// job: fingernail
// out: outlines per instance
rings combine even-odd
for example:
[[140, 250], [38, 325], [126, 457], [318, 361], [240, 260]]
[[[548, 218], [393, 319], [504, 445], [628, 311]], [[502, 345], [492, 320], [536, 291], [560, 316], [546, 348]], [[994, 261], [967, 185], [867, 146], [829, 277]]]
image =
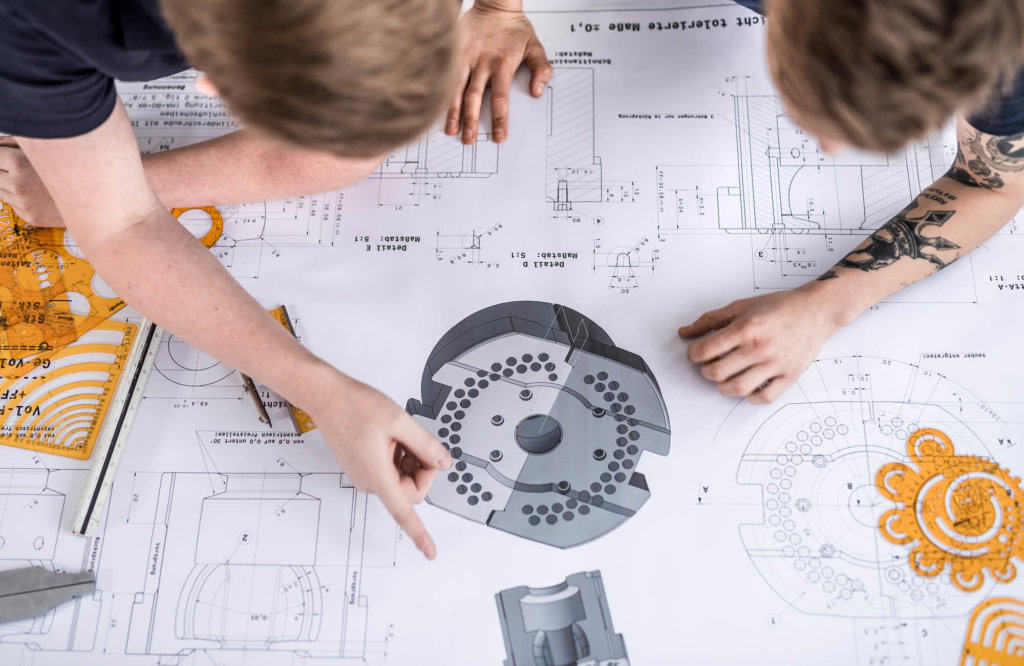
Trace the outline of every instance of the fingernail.
[[457, 129], [457, 122], [451, 119], [446, 125], [446, 132], [450, 134], [455, 132]]
[[541, 95], [543, 91], [543, 85], [539, 84], [535, 85], [532, 92], [533, 96], [537, 97], [541, 96]]
[[498, 128], [494, 130], [493, 136], [496, 141], [500, 141], [505, 138], [505, 134], [504, 129]]
[[436, 547], [432, 540], [426, 544], [423, 551], [425, 556], [428, 560], [432, 560], [436, 558]]
[[452, 459], [450, 455], [446, 453], [440, 457], [437, 461], [437, 467], [444, 469], [448, 469], [452, 464]]

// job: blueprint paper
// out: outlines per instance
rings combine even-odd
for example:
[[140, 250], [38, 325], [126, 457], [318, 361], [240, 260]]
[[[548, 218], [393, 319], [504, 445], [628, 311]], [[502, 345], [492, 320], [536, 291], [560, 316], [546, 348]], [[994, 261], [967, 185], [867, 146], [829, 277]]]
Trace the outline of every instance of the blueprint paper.
[[[72, 537], [69, 525], [89, 464], [0, 446], [0, 566], [96, 572], [96, 593], [35, 619], [0, 626], [0, 663], [15, 666], [62, 664], [502, 664], [538, 645], [535, 655], [610, 655], [619, 664], [960, 664], [994, 649], [986, 620], [1013, 616], [1024, 593], [1020, 556], [985, 558], [1021, 534], [1019, 481], [1024, 465], [1024, 387], [1019, 332], [1024, 286], [1016, 221], [974, 253], [868, 312], [834, 336], [802, 378], [771, 406], [754, 406], [719, 396], [689, 363], [675, 330], [706, 310], [754, 294], [794, 287], [821, 274], [946, 169], [956, 150], [949, 130], [888, 157], [849, 152], [830, 158], [789, 120], [768, 79], [763, 57], [764, 27], [758, 16], [730, 3], [547, 0], [526, 5], [556, 71], [542, 100], [530, 99], [522, 74], [513, 92], [509, 141], [497, 147], [486, 134], [468, 148], [436, 131], [393, 153], [369, 179], [339, 192], [220, 208], [224, 226], [212, 251], [265, 307], [287, 305], [302, 343], [350, 375], [376, 386], [402, 405], [423, 398], [421, 381], [433, 348], [457, 322], [494, 305], [526, 301], [569, 308], [606, 333], [612, 343], [582, 351], [570, 316], [560, 340], [481, 334], [478, 342], [511, 358], [454, 356], [484, 402], [478, 380], [527, 366], [512, 379], [527, 385], [536, 345], [571, 347], [572, 372], [549, 382], [579, 381], [579, 394], [596, 405], [602, 398], [596, 364], [634, 353], [651, 370], [671, 426], [671, 447], [635, 458], [650, 497], [613, 529], [566, 550], [475, 522], [467, 516], [424, 503], [418, 511], [438, 544], [438, 560], [425, 562], [376, 500], [353, 489], [316, 432], [295, 437], [277, 397], [265, 396], [275, 428], [261, 424], [236, 372], [167, 335], [117, 475], [100, 537]], [[119, 88], [144, 152], [179, 147], [236, 127], [217, 101], [195, 92], [191, 73]], [[929, 475], [940, 462], [956, 507], [981, 506], [971, 544], [948, 552], [936, 577], [914, 574], [910, 552], [926, 541], [949, 547], [949, 532], [922, 530], [902, 544], [886, 512], [912, 532], [915, 502], [883, 495], [877, 479]], [[619, 467], [584, 501], [574, 486], [563, 502], [532, 503], [530, 517], [582, 524], [598, 493], [612, 503], [638, 487], [615, 479]], [[435, 492], [481, 497], [466, 470], [439, 476]], [[539, 424], [530, 447], [566, 447], [549, 424]], [[930, 455], [914, 459], [907, 438], [925, 427], [944, 433], [922, 440]], [[180, 217], [199, 237], [211, 228], [209, 214], [195, 209]], [[630, 460], [628, 427], [600, 464]], [[538, 310], [519, 310], [520, 333]]]

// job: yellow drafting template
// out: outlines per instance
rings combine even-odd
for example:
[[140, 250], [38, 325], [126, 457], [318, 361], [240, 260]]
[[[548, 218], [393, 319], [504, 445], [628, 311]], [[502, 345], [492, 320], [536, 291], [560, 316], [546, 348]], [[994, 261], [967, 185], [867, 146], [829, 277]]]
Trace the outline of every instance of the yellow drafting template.
[[990, 459], [978, 456], [958, 456], [949, 437], [939, 430], [926, 428], [912, 433], [907, 440], [907, 451], [912, 464], [892, 463], [883, 466], [876, 475], [876, 485], [882, 496], [900, 505], [885, 512], [879, 519], [879, 527], [883, 536], [892, 543], [914, 545], [908, 557], [911, 568], [922, 576], [937, 577], [949, 567], [951, 583], [967, 592], [979, 590], [984, 584], [986, 570], [997, 582], [1008, 583], [1016, 577], [1014, 558], [1024, 560], [1024, 496], [1019, 479]]
[[[0, 443], [12, 446], [79, 459], [89, 458], [132, 345], [138, 339], [138, 327], [131, 323], [106, 321], [126, 304], [119, 297], [103, 295], [94, 268], [68, 243], [65, 228], [35, 228], [23, 222], [9, 206], [0, 200]], [[202, 208], [211, 218], [211, 230], [199, 240], [209, 248], [219, 238], [224, 224], [220, 214], [215, 208]], [[189, 208], [170, 211], [176, 217]]]
[[1008, 666], [1024, 664], [1024, 601], [1008, 597], [994, 597], [978, 605], [971, 615], [960, 663], [961, 666]]

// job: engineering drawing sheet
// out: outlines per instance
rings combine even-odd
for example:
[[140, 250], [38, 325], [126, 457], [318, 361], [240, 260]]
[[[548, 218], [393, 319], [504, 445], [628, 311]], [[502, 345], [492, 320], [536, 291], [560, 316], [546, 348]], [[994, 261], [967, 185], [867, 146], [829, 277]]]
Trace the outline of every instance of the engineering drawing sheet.
[[[375, 498], [355, 489], [316, 431], [296, 435], [280, 398], [259, 387], [274, 427], [262, 424], [237, 372], [169, 334], [164, 337], [96, 538], [73, 537], [69, 526], [90, 462], [26, 448], [0, 446], [0, 570], [30, 566], [97, 573], [95, 592], [32, 620], [0, 625], [0, 663], [7, 665], [228, 666], [686, 664], [970, 666], [1024, 664], [1024, 363], [1020, 348], [1024, 303], [1024, 249], [1016, 220], [966, 258], [871, 309], [831, 339], [799, 381], [770, 406], [721, 397], [688, 361], [676, 328], [733, 300], [797, 286], [824, 272], [950, 166], [956, 147], [949, 129], [894, 154], [826, 153], [791, 120], [766, 74], [763, 19], [725, 0], [536, 0], [525, 4], [556, 71], [541, 99], [530, 98], [521, 73], [513, 89], [509, 139], [499, 147], [485, 134], [468, 147], [436, 130], [391, 154], [369, 178], [341, 191], [233, 206], [176, 210], [175, 214], [268, 310], [285, 304], [300, 342], [337, 367], [385, 392], [448, 445], [457, 464], [441, 474], [418, 511], [438, 545], [438, 560], [426, 562]], [[119, 87], [143, 152], [175, 149], [238, 127], [218, 101], [195, 91], [193, 72]], [[128, 309], [81, 344], [105, 344], [112, 359], [138, 317]], [[5, 435], [50, 418], [45, 410], [27, 420], [4, 417]], [[115, 298], [94, 281], [95, 298]]]

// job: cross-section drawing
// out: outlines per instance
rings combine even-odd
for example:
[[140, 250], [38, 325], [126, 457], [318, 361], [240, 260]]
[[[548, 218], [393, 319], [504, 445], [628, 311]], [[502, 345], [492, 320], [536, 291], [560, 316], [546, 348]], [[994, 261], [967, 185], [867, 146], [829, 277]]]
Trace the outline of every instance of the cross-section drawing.
[[135, 524], [151, 525], [151, 540], [143, 590], [135, 596], [129, 632], [128, 654], [162, 655], [162, 663], [172, 663], [196, 651], [216, 651], [222, 663], [231, 652], [270, 651], [325, 658], [381, 658], [386, 650], [386, 630], [372, 619], [365, 587], [368, 567], [393, 566], [395, 530], [378, 505], [334, 474], [169, 474], [135, 474], [134, 485], [145, 497], [129, 511]]
[[549, 587], [534, 588], [522, 586], [501, 591], [496, 597], [507, 656], [503, 666], [630, 666], [622, 634], [615, 633], [600, 571], [576, 573], [566, 577], [565, 581]]
[[407, 409], [417, 421], [444, 441], [456, 462], [453, 469], [433, 486], [427, 501], [477, 522], [530, 539], [564, 548], [594, 540], [634, 515], [650, 496], [645, 477], [636, 469], [644, 450], [666, 456], [669, 450], [669, 418], [655, 376], [640, 356], [615, 346], [608, 334], [590, 319], [564, 306], [525, 300], [493, 306], [469, 316], [450, 329], [435, 346], [424, 368], [421, 400], [410, 400]]
[[627, 293], [640, 286], [641, 276], [653, 273], [658, 262], [660, 253], [647, 236], [643, 236], [629, 245], [615, 245], [601, 238], [594, 238], [593, 267], [594, 273], [607, 279], [608, 288], [619, 293]]
[[438, 130], [434, 130], [414, 144], [394, 150], [368, 178], [378, 180], [378, 206], [417, 206], [427, 199], [440, 196], [443, 180], [486, 178], [498, 173], [499, 155], [499, 145], [491, 141], [489, 133], [480, 133], [473, 144], [465, 145], [457, 137], [449, 136]]
[[[756, 289], [791, 288], [822, 274], [857, 244], [854, 237], [866, 237], [886, 223], [948, 169], [954, 155], [938, 133], [892, 154], [884, 155], [848, 149], [836, 155], [823, 153], [814, 137], [798, 126], [789, 115], [778, 95], [734, 95], [735, 156], [717, 164], [655, 165], [659, 238], [669, 238], [682, 234], [730, 233], [749, 237]], [[958, 279], [945, 279], [944, 302], [977, 302], [972, 276], [960, 275]]]
[[442, 233], [439, 229], [435, 236], [435, 257], [438, 262], [443, 262], [450, 265], [465, 264], [496, 268], [500, 267], [500, 262], [493, 258], [496, 254], [492, 246], [496, 237], [504, 228], [504, 223], [498, 222], [483, 230], [476, 229], [460, 234]]
[[570, 211], [576, 202], [602, 202], [602, 181], [603, 175], [601, 158], [595, 154], [594, 83], [594, 70], [590, 68], [556, 68], [549, 82], [547, 94], [549, 107], [546, 156], [546, 197], [556, 211]]

